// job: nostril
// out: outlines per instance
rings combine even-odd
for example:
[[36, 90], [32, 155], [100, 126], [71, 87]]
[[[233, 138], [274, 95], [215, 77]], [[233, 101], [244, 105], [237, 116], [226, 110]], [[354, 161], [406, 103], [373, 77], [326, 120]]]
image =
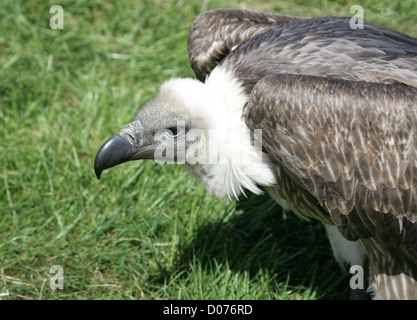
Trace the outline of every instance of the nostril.
[[135, 144], [136, 142], [136, 138], [135, 140], [134, 136], [129, 133], [126, 133], [127, 136], [131, 143]]
[[141, 127], [139, 121], [135, 121], [126, 125], [120, 130], [119, 134], [126, 140], [135, 147], [136, 147], [140, 144], [141, 136]]

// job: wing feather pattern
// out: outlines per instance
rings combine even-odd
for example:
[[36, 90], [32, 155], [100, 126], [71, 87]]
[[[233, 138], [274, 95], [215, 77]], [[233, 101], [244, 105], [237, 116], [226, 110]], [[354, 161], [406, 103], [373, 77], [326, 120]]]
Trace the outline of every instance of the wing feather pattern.
[[268, 31], [280, 25], [293, 21], [298, 20], [303, 18], [298, 17], [252, 10], [226, 9], [214, 9], [203, 13], [198, 16], [194, 22], [191, 28], [188, 39], [188, 48], [190, 64], [196, 75], [199, 80], [204, 82], [207, 76], [219, 63], [226, 56], [238, 45], [254, 36]]
[[[267, 76], [257, 83], [244, 110], [244, 119], [250, 129], [262, 129], [262, 146], [279, 167], [303, 192], [311, 197], [322, 212], [321, 220], [326, 222], [330, 218], [348, 240], [376, 237], [388, 245], [402, 245], [413, 257], [417, 258], [417, 163], [417, 89], [400, 83], [389, 84], [371, 83], [304, 75], [278, 75]], [[288, 199], [292, 191], [284, 188], [279, 188], [279, 198]], [[298, 214], [306, 215], [306, 210]]]
[[[321, 17], [291, 21], [277, 26], [266, 32], [254, 36], [240, 45], [223, 59], [220, 64], [234, 71], [237, 77], [241, 79], [246, 90], [250, 93], [254, 85], [263, 77], [273, 74], [300, 74], [336, 78], [357, 81], [388, 83], [400, 82], [417, 88], [417, 40], [394, 30], [366, 21], [364, 23], [364, 29], [351, 29], [349, 24], [350, 18], [344, 17]], [[367, 92], [355, 92], [360, 96], [366, 96]], [[359, 140], [362, 136], [355, 136]]]

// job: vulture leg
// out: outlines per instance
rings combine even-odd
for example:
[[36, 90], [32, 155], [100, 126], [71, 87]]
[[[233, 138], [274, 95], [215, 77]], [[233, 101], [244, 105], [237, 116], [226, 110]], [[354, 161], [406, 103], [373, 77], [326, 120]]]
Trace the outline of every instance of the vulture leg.
[[369, 298], [367, 293], [368, 283], [368, 263], [366, 258], [364, 249], [358, 241], [350, 241], [343, 237], [343, 236], [335, 226], [324, 223], [327, 234], [335, 259], [343, 271], [351, 273], [350, 268], [353, 266], [360, 266], [364, 272], [363, 279], [363, 288], [351, 288], [350, 297], [351, 300], [368, 300]]

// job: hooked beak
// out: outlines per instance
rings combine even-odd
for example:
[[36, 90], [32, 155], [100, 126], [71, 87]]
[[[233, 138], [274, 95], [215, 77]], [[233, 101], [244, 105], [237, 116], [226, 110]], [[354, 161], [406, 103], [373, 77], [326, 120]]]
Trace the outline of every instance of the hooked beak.
[[139, 121], [135, 121], [123, 127], [121, 131], [110, 138], [101, 146], [96, 156], [94, 165], [95, 173], [98, 179], [100, 179], [101, 173], [105, 170], [125, 162], [140, 159], [154, 159], [155, 146], [143, 146], [143, 132], [142, 127]]

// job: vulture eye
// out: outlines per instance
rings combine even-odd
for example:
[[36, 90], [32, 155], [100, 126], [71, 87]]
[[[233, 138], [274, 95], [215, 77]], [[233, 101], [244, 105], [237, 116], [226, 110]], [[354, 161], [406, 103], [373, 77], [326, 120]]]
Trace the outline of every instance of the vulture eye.
[[181, 132], [181, 130], [178, 130], [177, 127], [170, 127], [172, 128], [167, 128], [168, 131], [169, 129], [169, 134], [171, 137], [175, 137], [174, 138], [179, 136]]

